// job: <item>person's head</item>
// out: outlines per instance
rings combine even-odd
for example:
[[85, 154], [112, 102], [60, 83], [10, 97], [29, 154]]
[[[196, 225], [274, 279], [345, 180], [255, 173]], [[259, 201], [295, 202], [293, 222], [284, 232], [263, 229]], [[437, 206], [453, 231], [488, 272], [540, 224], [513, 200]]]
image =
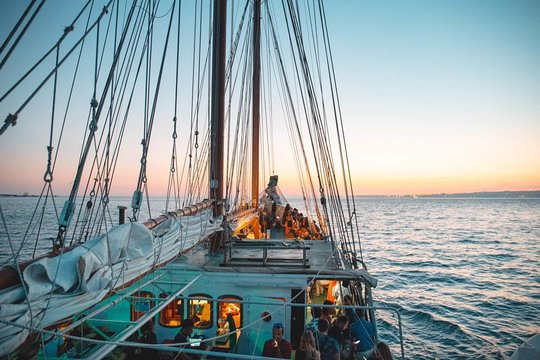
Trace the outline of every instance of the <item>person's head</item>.
[[312, 332], [308, 330], [306, 330], [302, 335], [300, 341], [299, 348], [305, 350], [311, 348], [315, 348], [315, 340], [314, 336]]
[[379, 342], [376, 347], [373, 354], [373, 358], [377, 360], [393, 360], [393, 358], [390, 350], [387, 344], [383, 342]]
[[363, 309], [355, 309], [355, 312], [358, 318], [360, 319], [365, 318], [365, 310]]
[[328, 331], [329, 327], [329, 322], [325, 319], [323, 318], [318, 321], [318, 329], [319, 333], [325, 333]]
[[194, 326], [194, 324], [192, 320], [188, 318], [184, 318], [186, 319], [183, 319], [181, 324], [182, 328], [182, 331], [184, 335], [188, 335], [188, 336], [192, 334]]
[[349, 324], [349, 319], [346, 315], [342, 315], [338, 317], [335, 324], [341, 329], [343, 330], [347, 328]]
[[149, 320], [149, 321], [144, 324], [141, 328], [141, 332], [144, 334], [150, 333], [154, 331], [154, 324], [152, 319]]
[[279, 343], [283, 337], [284, 333], [284, 329], [283, 324], [279, 323], [274, 323], [273, 325], [272, 334], [272, 338]]
[[322, 313], [322, 308], [317, 306], [312, 306], [311, 309], [311, 313], [313, 318], [316, 319], [321, 317]]
[[[327, 307], [323, 307], [325, 308], [322, 308], [322, 314], [326, 316], [335, 315], [336, 312], [334, 308]], [[334, 305], [334, 303], [330, 300], [326, 300], [322, 303], [325, 305]]]

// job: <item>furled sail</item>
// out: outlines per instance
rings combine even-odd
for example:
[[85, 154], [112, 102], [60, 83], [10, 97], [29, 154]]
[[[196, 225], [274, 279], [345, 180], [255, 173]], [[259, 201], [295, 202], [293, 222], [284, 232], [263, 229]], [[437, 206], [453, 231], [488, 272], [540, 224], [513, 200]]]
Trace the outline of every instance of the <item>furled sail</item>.
[[168, 219], [151, 230], [141, 223], [128, 223], [113, 227], [106, 233], [92, 239], [68, 252], [52, 258], [44, 258], [28, 266], [23, 273], [25, 289], [20, 285], [0, 291], [0, 319], [14, 324], [0, 327], [0, 356], [8, 354], [24, 342], [30, 331], [23, 328], [30, 323], [35, 327], [46, 327], [92, 306], [100, 301], [112, 290], [124, 287], [154, 268], [175, 259], [181, 252], [220, 229], [222, 219], [214, 220], [211, 209], [206, 209], [193, 215]]

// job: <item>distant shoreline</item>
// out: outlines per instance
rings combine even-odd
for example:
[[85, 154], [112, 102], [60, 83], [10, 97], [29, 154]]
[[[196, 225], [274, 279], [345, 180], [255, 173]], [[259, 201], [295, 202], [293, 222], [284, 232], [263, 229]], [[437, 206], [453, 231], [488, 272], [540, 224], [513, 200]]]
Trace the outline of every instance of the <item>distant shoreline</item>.
[[449, 193], [427, 194], [394, 195], [358, 195], [358, 197], [362, 197], [366, 198], [375, 197], [398, 198], [485, 198], [495, 198], [500, 199], [509, 198], [540, 198], [540, 190], [534, 190], [532, 191], [507, 191], [485, 192], [457, 193]]
[[0, 197], [38, 197], [38, 195], [26, 194], [0, 194]]
[[[357, 195], [354, 197], [367, 198], [485, 198], [499, 198], [497, 199], [506, 198], [540, 198], [540, 190], [533, 190], [531, 191], [507, 191], [485, 192], [457, 193], [420, 194], [394, 195]], [[0, 198], [8, 197], [27, 198], [25, 197], [32, 198], [39, 197], [39, 195], [29, 194], [26, 193], [22, 194], [0, 194]], [[154, 196], [154, 198], [163, 198], [166, 196], [159, 195]], [[119, 195], [114, 197], [131, 197], [129, 196]], [[63, 195], [55, 195], [55, 197], [67, 197]]]

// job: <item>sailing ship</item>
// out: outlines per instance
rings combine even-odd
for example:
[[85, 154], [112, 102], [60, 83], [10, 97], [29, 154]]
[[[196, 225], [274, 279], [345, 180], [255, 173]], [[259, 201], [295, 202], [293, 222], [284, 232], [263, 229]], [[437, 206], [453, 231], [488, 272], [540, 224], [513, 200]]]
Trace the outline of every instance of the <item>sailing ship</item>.
[[[363, 260], [356, 209], [325, 8], [322, 1], [200, 1], [113, 0], [101, 1], [86, 1], [47, 51], [9, 84], [3, 84], [0, 103], [7, 116], [0, 132], [2, 142], [15, 125], [28, 121], [32, 105], [43, 106], [38, 97], [52, 98], [43, 189], [33, 217], [18, 250], [9, 240], [12, 257], [0, 275], [0, 356], [11, 358], [112, 358], [135, 346], [160, 350], [161, 356], [182, 352], [216, 358], [260, 358], [264, 341], [272, 337], [273, 323], [284, 323], [284, 335], [296, 350], [313, 306], [321, 306], [337, 287], [339, 295], [350, 294], [352, 303], [335, 305], [338, 310], [365, 309], [365, 319], [376, 327], [376, 313], [387, 309], [374, 306], [372, 290], [378, 282], [368, 271]], [[23, 67], [12, 60], [26, 38], [25, 32], [48, 8], [32, 0], [2, 45], [0, 71]], [[62, 170], [61, 160], [70, 163], [76, 163], [71, 190], [58, 216], [54, 238], [43, 237], [41, 218], [54, 205], [55, 174]], [[144, 222], [140, 220], [153, 181], [160, 178], [152, 165], [156, 162], [167, 163], [167, 199], [163, 213]], [[126, 208], [119, 208], [118, 220], [110, 203], [126, 170], [122, 163], [138, 163], [128, 222], [125, 218]], [[286, 178], [276, 175], [287, 161], [293, 160], [302, 197], [296, 204], [288, 203], [278, 184]], [[173, 342], [183, 319], [190, 318], [196, 326], [191, 342], [205, 345], [203, 350]], [[81, 130], [80, 154], [60, 155], [67, 137], [74, 138], [70, 122], [87, 118], [85, 126], [72, 125]], [[22, 262], [20, 253], [34, 234], [37, 243], [49, 242], [51, 251]], [[133, 341], [140, 329], [153, 321], [158, 345], [139, 344]], [[140, 149], [123, 149], [130, 141], [131, 125], [140, 128]], [[166, 149], [154, 136], [168, 131], [171, 146]], [[377, 330], [371, 340], [378, 343]]]

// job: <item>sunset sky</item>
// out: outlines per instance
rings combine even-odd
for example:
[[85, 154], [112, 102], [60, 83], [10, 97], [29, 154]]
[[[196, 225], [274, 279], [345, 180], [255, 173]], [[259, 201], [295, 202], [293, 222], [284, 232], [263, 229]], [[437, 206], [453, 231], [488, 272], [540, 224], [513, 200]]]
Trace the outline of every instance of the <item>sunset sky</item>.
[[[540, 1], [478, 1], [474, 0], [442, 1], [375, 1], [341, 0], [325, 2], [350, 156], [356, 194], [415, 194], [540, 189]], [[47, 127], [37, 128], [33, 114], [21, 114], [17, 126], [10, 128], [0, 138], [0, 193], [39, 193], [46, 161]], [[0, 42], [4, 40], [29, 1], [3, 0], [0, 4]], [[43, 25], [40, 41], [58, 37], [66, 23], [48, 25], [46, 15], [35, 23]], [[74, 173], [74, 168], [55, 174], [57, 193], [67, 194]], [[15, 62], [0, 70], [0, 93], [6, 91]], [[134, 180], [120, 178], [116, 185], [129, 195], [133, 190]], [[43, 12], [61, 9], [66, 3], [59, 0], [49, 0], [44, 7]], [[8, 103], [0, 103], [0, 116], [2, 120], [15, 109]], [[164, 194], [166, 182], [155, 182], [155, 194]], [[293, 179], [281, 174], [283, 186], [292, 189]], [[155, 134], [164, 137], [155, 143], [169, 143], [169, 131]], [[289, 174], [290, 167], [275, 170], [282, 174]], [[159, 166], [168, 167], [166, 158]]]

